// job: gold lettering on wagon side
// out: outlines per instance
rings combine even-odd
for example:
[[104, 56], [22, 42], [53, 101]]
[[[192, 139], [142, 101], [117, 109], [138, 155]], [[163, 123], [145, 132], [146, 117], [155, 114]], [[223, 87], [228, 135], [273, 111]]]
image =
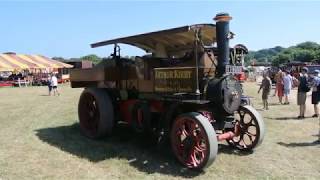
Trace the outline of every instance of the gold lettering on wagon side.
[[195, 85], [194, 76], [193, 74], [194, 70], [192, 69], [184, 70], [186, 69], [180, 70], [182, 69], [177, 70], [167, 69], [161, 69], [159, 70], [155, 70], [155, 91], [160, 92], [193, 92], [194, 90]]
[[191, 77], [192, 71], [188, 70], [181, 70], [165, 71], [161, 71], [157, 70], [155, 76], [156, 79], [190, 79]]

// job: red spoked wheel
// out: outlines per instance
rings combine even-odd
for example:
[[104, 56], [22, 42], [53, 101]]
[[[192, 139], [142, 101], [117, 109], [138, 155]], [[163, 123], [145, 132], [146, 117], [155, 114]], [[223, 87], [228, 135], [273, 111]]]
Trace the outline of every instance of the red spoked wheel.
[[228, 143], [233, 146], [239, 149], [240, 150], [244, 150], [244, 151], [253, 149], [262, 143], [264, 136], [264, 122], [262, 117], [261, 116], [252, 106], [247, 105], [245, 106], [240, 106], [239, 110], [235, 113], [235, 121], [238, 122], [240, 131], [239, 135], [230, 140], [227, 140]]
[[83, 91], [80, 97], [78, 108], [78, 112], [80, 124], [80, 128], [85, 135], [90, 138], [99, 138], [111, 133], [113, 126], [114, 121], [113, 116], [113, 106], [111, 101], [108, 95], [104, 90], [95, 88], [88, 88]]
[[207, 167], [212, 164], [215, 159], [217, 155], [218, 149], [218, 144], [215, 131], [208, 119], [199, 113], [192, 112], [180, 115], [175, 119], [171, 128], [171, 133], [170, 133], [172, 149], [176, 157], [180, 163], [187, 167], [191, 169], [202, 169]]

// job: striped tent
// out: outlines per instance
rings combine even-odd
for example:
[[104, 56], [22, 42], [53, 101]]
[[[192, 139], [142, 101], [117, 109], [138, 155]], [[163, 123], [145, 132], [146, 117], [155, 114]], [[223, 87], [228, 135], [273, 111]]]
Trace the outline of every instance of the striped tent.
[[7, 53], [2, 53], [4, 54], [0, 54], [0, 71], [12, 71], [16, 70], [37, 69], [46, 69], [51, 68], [49, 69], [68, 68], [72, 68], [73, 66], [68, 64], [53, 60], [44, 56], [38, 55], [27, 55], [23, 54]]

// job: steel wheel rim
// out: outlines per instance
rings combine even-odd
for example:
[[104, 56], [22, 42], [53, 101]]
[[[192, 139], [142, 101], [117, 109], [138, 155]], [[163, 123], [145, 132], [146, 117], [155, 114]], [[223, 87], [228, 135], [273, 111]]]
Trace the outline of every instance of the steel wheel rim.
[[179, 161], [184, 165], [189, 168], [197, 168], [202, 167], [209, 155], [209, 143], [207, 135], [203, 127], [193, 119], [188, 117], [179, 117], [174, 123], [172, 127], [171, 138], [171, 142], [174, 153]]
[[259, 140], [260, 134], [260, 128], [256, 118], [251, 112], [243, 108], [240, 108], [235, 115], [235, 119], [239, 124], [240, 128], [240, 134], [232, 139], [228, 141], [230, 143], [239, 149], [244, 150], [250, 150], [256, 146]]
[[98, 133], [98, 129], [99, 123], [100, 113], [98, 105], [96, 100], [94, 96], [88, 93], [84, 94], [83, 93], [83, 98], [81, 104], [82, 104], [80, 108], [81, 119], [80, 124], [87, 134], [92, 137], [96, 134]]

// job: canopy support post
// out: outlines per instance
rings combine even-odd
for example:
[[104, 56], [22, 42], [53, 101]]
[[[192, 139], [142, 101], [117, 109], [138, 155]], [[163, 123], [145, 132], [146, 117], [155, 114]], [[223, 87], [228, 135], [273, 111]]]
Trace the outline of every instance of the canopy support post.
[[200, 30], [201, 29], [197, 28], [195, 30], [195, 47], [194, 51], [195, 55], [196, 71], [196, 92], [195, 90], [196, 95], [200, 95], [199, 82], [199, 69], [198, 54], [198, 46], [199, 38]]

